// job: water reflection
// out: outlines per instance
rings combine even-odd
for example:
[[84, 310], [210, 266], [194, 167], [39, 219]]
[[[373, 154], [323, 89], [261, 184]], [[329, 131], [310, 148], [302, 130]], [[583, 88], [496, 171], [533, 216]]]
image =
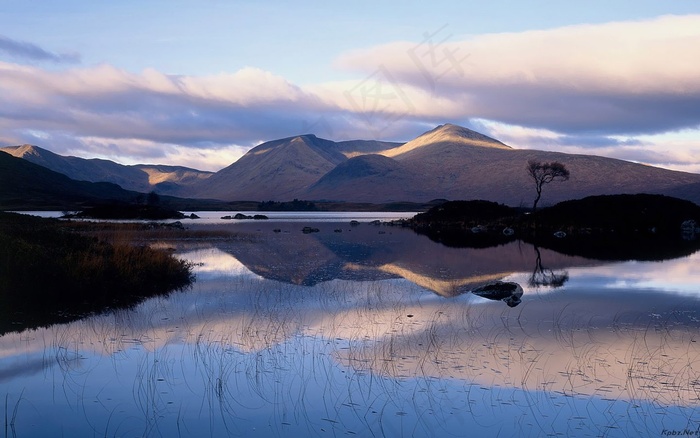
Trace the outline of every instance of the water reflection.
[[[406, 229], [366, 225], [352, 227], [348, 225], [339, 229], [337, 224], [328, 225], [319, 223], [320, 233], [303, 234], [298, 226], [288, 224], [277, 233], [272, 232], [272, 227], [258, 225], [240, 229], [255, 233], [258, 238], [232, 244], [224, 242], [214, 244], [218, 249], [230, 254], [257, 275], [282, 282], [308, 286], [335, 279], [360, 281], [403, 278], [445, 297], [455, 296], [500, 279], [514, 272], [533, 271], [540, 276], [550, 275], [560, 280], [547, 283], [540, 279], [540, 286], [560, 286], [566, 280], [564, 271], [567, 267], [596, 265], [602, 262], [580, 257], [561, 254], [547, 249], [542, 249], [517, 241], [511, 241], [503, 245], [484, 248], [462, 248], [446, 247]], [[541, 264], [544, 258], [547, 269]]]
[[[700, 399], [700, 255], [664, 262], [629, 262], [609, 264], [560, 254], [515, 242], [487, 249], [447, 248], [407, 231], [363, 226], [337, 233], [329, 230], [306, 236], [291, 228], [278, 234], [262, 230], [242, 240], [178, 243], [179, 253], [197, 264], [198, 281], [190, 291], [147, 301], [132, 310], [122, 310], [73, 323], [0, 336], [0, 372], [11, 422], [18, 436], [66, 435], [143, 436], [312, 436], [352, 434], [362, 436], [463, 436], [465, 429], [477, 435], [539, 436], [549, 434], [574, 435], [647, 435], [695, 424]], [[467, 292], [497, 281], [518, 283], [524, 291], [519, 306], [512, 308]], [[544, 278], [568, 275], [565, 282], [530, 281], [534, 273]]]

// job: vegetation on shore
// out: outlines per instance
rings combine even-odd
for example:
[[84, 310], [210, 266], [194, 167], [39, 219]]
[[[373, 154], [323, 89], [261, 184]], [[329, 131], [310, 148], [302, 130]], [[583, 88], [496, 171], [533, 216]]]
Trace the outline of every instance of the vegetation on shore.
[[115, 307], [129, 307], [148, 297], [165, 294], [188, 286], [193, 281], [192, 266], [166, 252], [128, 243], [109, 243], [94, 237], [82, 235], [65, 227], [60, 221], [10, 213], [0, 213], [0, 333], [76, 319], [87, 314]]
[[700, 206], [688, 201], [661, 195], [637, 194], [633, 195], [615, 195], [593, 196], [578, 200], [565, 201], [550, 207], [543, 208], [533, 213], [526, 209], [510, 207], [488, 201], [451, 201], [417, 215], [407, 224], [416, 231], [434, 240], [452, 246], [482, 247], [497, 245], [518, 239], [567, 254], [573, 254], [601, 259], [638, 259], [657, 260], [685, 255], [696, 251], [700, 243], [697, 232], [683, 235], [683, 224], [693, 223], [696, 228], [700, 222]]

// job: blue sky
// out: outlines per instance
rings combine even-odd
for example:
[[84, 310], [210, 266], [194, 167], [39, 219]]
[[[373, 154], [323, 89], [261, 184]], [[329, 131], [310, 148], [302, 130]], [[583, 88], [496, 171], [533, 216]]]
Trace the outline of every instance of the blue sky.
[[529, 1], [455, 2], [185, 1], [2, 1], [0, 11], [0, 144], [32, 143], [61, 154], [107, 158], [127, 164], [147, 162], [184, 165], [216, 171], [262, 141], [309, 132], [334, 140], [365, 139], [408, 140], [442, 122], [456, 123], [491, 135], [514, 147], [603, 155], [700, 173], [700, 77], [695, 72], [700, 53], [700, 4], [694, 1], [580, 2]]

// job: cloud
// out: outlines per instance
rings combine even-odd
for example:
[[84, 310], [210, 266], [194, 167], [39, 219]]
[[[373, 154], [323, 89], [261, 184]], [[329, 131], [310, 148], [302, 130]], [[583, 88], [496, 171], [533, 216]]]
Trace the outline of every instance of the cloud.
[[72, 64], [80, 62], [80, 55], [73, 53], [55, 53], [44, 49], [32, 43], [22, 41], [18, 41], [2, 35], [0, 35], [0, 53], [4, 53], [16, 59], [20, 59], [34, 61], [46, 61], [56, 63], [67, 63]]
[[597, 134], [629, 134], [654, 133], [700, 126], [700, 80], [694, 60], [700, 59], [700, 15], [665, 16], [650, 20], [573, 26], [548, 30], [480, 35], [464, 41], [436, 41], [420, 43], [397, 42], [345, 54], [337, 60], [337, 67], [369, 73], [381, 65], [403, 86], [432, 90], [436, 99], [443, 99], [455, 105], [449, 113], [458, 112], [463, 116], [489, 119], [511, 124], [558, 131]]
[[30, 125], [35, 130], [58, 130], [73, 135], [106, 137], [116, 139], [136, 138], [160, 142], [186, 145], [243, 143], [299, 132], [304, 120], [317, 118], [324, 108], [320, 100], [281, 78], [261, 70], [248, 68], [231, 75], [204, 77], [170, 76], [149, 69], [137, 75], [106, 65], [55, 72], [28, 66], [0, 63], [0, 92], [5, 103], [0, 110], [0, 117], [6, 126], [20, 127]]
[[[420, 42], [396, 42], [342, 54], [336, 62], [338, 67], [357, 74], [352, 80], [299, 85], [269, 71], [249, 66], [232, 73], [202, 76], [170, 75], [150, 68], [136, 74], [108, 64], [47, 69], [34, 65], [0, 61], [0, 138], [15, 143], [34, 143], [61, 153], [68, 151], [78, 156], [103, 157], [126, 163], [163, 161], [186, 165], [187, 159], [212, 171], [225, 166], [251, 147], [263, 141], [308, 133], [335, 140], [364, 139], [408, 140], [446, 121], [468, 126], [516, 147], [598, 154], [684, 169], [697, 169], [697, 143], [700, 136], [700, 80], [694, 60], [700, 58], [700, 15], [660, 17], [652, 20], [573, 26], [548, 30], [481, 35], [458, 41], [435, 34]], [[35, 61], [69, 59], [29, 44], [0, 38], [0, 50]], [[640, 135], [652, 136], [684, 129], [695, 134], [665, 151], [669, 139], [638, 140]]]
[[477, 119], [472, 122], [472, 128], [502, 141], [517, 148], [555, 151], [573, 154], [590, 154], [631, 161], [678, 171], [700, 173], [700, 144], [697, 131], [686, 131], [678, 133], [632, 137], [602, 135], [598, 136], [559, 133], [544, 129], [530, 128]]
[[[0, 62], [0, 94], [4, 103], [0, 107], [0, 129], [5, 137], [49, 147], [58, 153], [70, 150], [79, 155], [114, 157], [121, 155], [121, 162], [129, 162], [133, 159], [173, 158], [177, 155], [158, 155], [158, 148], [170, 150], [174, 145], [215, 152], [234, 145], [249, 148], [263, 141], [307, 133], [312, 133], [336, 140], [364, 138], [410, 138], [432, 127], [416, 122], [417, 113], [389, 109], [370, 114], [347, 98], [343, 92], [356, 86], [360, 81], [322, 86], [300, 87], [279, 76], [260, 69], [248, 67], [231, 74], [204, 76], [166, 75], [151, 68], [135, 74], [107, 64], [51, 71], [39, 67]], [[412, 102], [426, 103], [429, 96], [421, 90], [413, 89], [411, 93]], [[230, 164], [231, 154], [217, 153], [219, 168]], [[436, 119], [435, 125], [443, 120], [437, 112], [422, 112]], [[197, 160], [211, 169], [215, 160]], [[104, 153], [95, 154], [97, 145]], [[133, 145], [133, 150], [125, 150], [126, 145]]]

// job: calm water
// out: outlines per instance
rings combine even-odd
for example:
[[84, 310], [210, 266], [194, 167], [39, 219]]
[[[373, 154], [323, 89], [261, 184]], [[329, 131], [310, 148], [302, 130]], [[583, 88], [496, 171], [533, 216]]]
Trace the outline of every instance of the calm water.
[[[176, 247], [177, 256], [196, 262], [197, 281], [190, 290], [145, 302], [136, 308], [87, 318], [75, 323], [0, 337], [0, 387], [5, 409], [6, 436], [242, 436], [246, 437], [301, 436], [664, 436], [677, 432], [696, 432], [700, 422], [700, 253], [664, 262], [604, 262], [560, 254], [518, 242], [487, 249], [448, 248], [406, 229], [360, 224], [318, 222], [319, 233], [302, 234], [300, 222], [251, 223], [228, 224], [235, 237], [210, 241], [153, 243]], [[513, 308], [472, 294], [468, 291], [493, 280], [517, 281], [524, 289], [521, 304]]]
[[[196, 219], [185, 218], [180, 220], [184, 225], [213, 224], [238, 224], [252, 222], [261, 222], [260, 220], [246, 219], [241, 220], [221, 219], [225, 216], [234, 216], [239, 213], [249, 216], [253, 216], [257, 214], [262, 214], [268, 217], [267, 222], [347, 222], [354, 220], [361, 222], [369, 222], [377, 220], [386, 221], [413, 217], [416, 212], [282, 212], [267, 212], [234, 210], [236, 211], [181, 211], [186, 215], [195, 214], [200, 217]], [[19, 213], [48, 218], [59, 218], [65, 214], [60, 211], [17, 211]], [[142, 222], [139, 220], [124, 220], [116, 222]]]

